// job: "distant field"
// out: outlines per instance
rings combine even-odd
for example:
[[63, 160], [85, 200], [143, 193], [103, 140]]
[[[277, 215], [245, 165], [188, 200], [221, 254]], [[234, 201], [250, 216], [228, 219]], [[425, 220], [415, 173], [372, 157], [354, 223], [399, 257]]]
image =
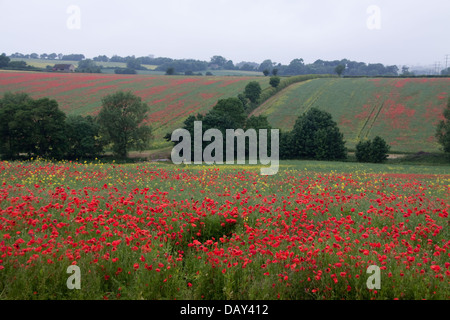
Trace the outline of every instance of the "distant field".
[[238, 96], [250, 81], [258, 81], [263, 89], [269, 87], [269, 79], [265, 77], [206, 77], [168, 76], [93, 74], [66, 74], [48, 73], [16, 72], [2, 71], [0, 75], [0, 94], [7, 92], [28, 92], [33, 98], [48, 97], [57, 100], [61, 109], [68, 114], [93, 115], [99, 111], [102, 97], [120, 90], [130, 90], [142, 98], [151, 107], [147, 122], [154, 128], [155, 142], [155, 147], [166, 145], [163, 136], [167, 133], [182, 126], [183, 122], [190, 114], [205, 113], [213, 107], [219, 99]]
[[[56, 60], [34, 59], [29, 59], [13, 58], [10, 60], [15, 61], [25, 61], [28, 65], [39, 68], [44, 68], [48, 65], [52, 66], [56, 64], [72, 64], [76, 66], [78, 65], [78, 61]], [[120, 62], [96, 62], [97, 65], [100, 65], [106, 68], [110, 68], [119, 67], [123, 68], [126, 67], [126, 63]], [[150, 70], [154, 70], [157, 66], [153, 65], [147, 65], [143, 64], [142, 66], [143, 66]]]
[[350, 79], [317, 79], [292, 85], [267, 101], [257, 109], [253, 113], [267, 115], [270, 123], [275, 127], [286, 130], [291, 130], [298, 116], [312, 107], [316, 107], [331, 113], [343, 133], [349, 148], [354, 148], [358, 140], [367, 138], [371, 139], [377, 135], [383, 137], [392, 147], [392, 151], [401, 152], [434, 152], [439, 151], [439, 145], [434, 137], [436, 125], [442, 118], [442, 114], [450, 94], [450, 78], [409, 78], [401, 79], [395, 78], [370, 79], [366, 78]]

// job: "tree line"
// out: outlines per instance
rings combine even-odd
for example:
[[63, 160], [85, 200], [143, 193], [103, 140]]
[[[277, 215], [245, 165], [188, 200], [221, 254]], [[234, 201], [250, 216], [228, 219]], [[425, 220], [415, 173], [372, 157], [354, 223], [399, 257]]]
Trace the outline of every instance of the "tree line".
[[[312, 107], [304, 114], [298, 117], [292, 130], [288, 132], [280, 131], [279, 152], [280, 159], [298, 159], [327, 160], [331, 161], [348, 159], [348, 151], [343, 135], [330, 113]], [[202, 136], [208, 129], [219, 129], [225, 137], [227, 129], [242, 129], [246, 131], [254, 128], [259, 142], [259, 129], [266, 129], [269, 134], [272, 128], [266, 116], [262, 115], [256, 116], [250, 114], [260, 100], [262, 91], [259, 82], [251, 81], [246, 85], [244, 92], [235, 97], [219, 100], [211, 110], [205, 114], [190, 115], [183, 123], [183, 128], [194, 137], [194, 121], [202, 121]], [[382, 137], [376, 136], [373, 141], [360, 141], [357, 146], [356, 157], [359, 162], [367, 162], [380, 163], [387, 159], [390, 147]], [[272, 87], [276, 88], [280, 82], [278, 77], [271, 77]], [[246, 140], [245, 151], [245, 156], [249, 157], [249, 140]], [[191, 141], [191, 159], [194, 155], [194, 141]], [[171, 133], [167, 133], [164, 138], [171, 142]], [[269, 143], [268, 150], [271, 150], [270, 145], [270, 136], [266, 139]], [[202, 149], [206, 148], [207, 143], [203, 142]], [[222, 149], [226, 148], [226, 141]], [[238, 150], [236, 145], [233, 150]], [[177, 141], [172, 143], [176, 145]]]
[[[166, 57], [161, 57], [145, 56], [137, 57], [134, 55], [124, 57], [116, 55], [109, 57], [105, 55], [99, 55], [91, 59], [94, 62], [116, 62], [127, 63], [127, 68], [118, 68], [116, 73], [135, 73], [136, 70], [142, 70], [146, 69], [141, 65], [152, 65], [157, 66], [155, 70], [165, 72], [171, 67], [176, 74], [183, 74], [187, 72], [197, 72], [209, 70], [230, 70], [251, 71], [262, 72], [265, 76], [270, 74], [284, 76], [315, 74], [334, 74], [337, 66], [345, 66], [342, 75], [349, 76], [396, 76], [400, 75], [400, 70], [396, 65], [386, 66], [380, 63], [374, 63], [370, 64], [345, 59], [328, 61], [319, 59], [312, 63], [306, 64], [302, 58], [295, 58], [288, 64], [283, 64], [274, 62], [270, 59], [266, 59], [260, 63], [245, 61], [235, 63], [231, 60], [219, 55], [212, 56], [209, 61], [190, 59], [174, 59]], [[27, 54], [16, 53], [9, 56], [12, 58], [22, 58], [27, 59], [31, 58], [51, 60], [55, 59], [71, 61], [81, 61], [86, 59], [83, 54], [43, 54], [39, 55], [35, 53]], [[401, 75], [406, 75], [405, 71], [403, 66]], [[448, 70], [444, 70], [442, 74], [445, 75]], [[135, 65], [129, 67], [128, 63]]]
[[57, 101], [48, 98], [32, 99], [27, 93], [5, 93], [0, 100], [0, 154], [3, 159], [11, 159], [37, 157], [60, 160], [65, 159], [72, 159], [93, 158], [101, 156], [106, 148], [111, 149], [116, 157], [125, 158], [131, 149], [144, 150], [148, 148], [152, 139], [151, 126], [143, 124], [148, 110], [148, 105], [140, 100], [142, 99], [129, 92], [120, 91], [106, 96], [102, 99], [102, 107], [97, 116], [67, 115], [59, 109]]
[[[57, 159], [78, 159], [100, 157], [107, 148], [117, 157], [126, 158], [130, 149], [147, 150], [153, 137], [151, 126], [145, 122], [149, 107], [140, 98], [129, 91], [120, 91], [103, 97], [100, 112], [95, 116], [67, 115], [60, 110], [56, 101], [48, 98], [33, 99], [26, 93], [5, 93], [0, 100], [0, 154], [3, 159], [16, 159], [22, 157], [39, 157]], [[292, 130], [287, 132], [280, 131], [280, 159], [346, 160], [348, 153], [343, 136], [330, 113], [312, 108], [298, 117]], [[220, 100], [208, 113], [189, 116], [183, 123], [183, 128], [194, 134], [194, 121], [201, 121], [204, 132], [209, 129], [218, 129], [225, 135], [227, 129], [256, 129], [267, 129], [269, 133], [272, 128], [266, 116], [249, 116], [251, 110], [247, 106], [258, 99], [261, 91], [258, 82], [250, 82], [242, 93], [235, 97]], [[355, 154], [357, 161], [378, 163], [386, 161], [390, 147], [382, 137], [377, 136], [372, 140], [358, 141]], [[443, 117], [436, 129], [436, 138], [443, 147], [443, 151], [450, 155], [450, 98]], [[164, 138], [171, 142], [171, 136], [169, 132]], [[250, 149], [247, 142], [246, 153]]]

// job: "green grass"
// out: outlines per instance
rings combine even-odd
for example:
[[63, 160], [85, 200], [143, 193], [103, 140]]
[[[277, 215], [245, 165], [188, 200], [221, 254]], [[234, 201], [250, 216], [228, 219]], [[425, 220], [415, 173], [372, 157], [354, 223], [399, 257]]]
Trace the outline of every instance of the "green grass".
[[350, 149], [354, 149], [359, 140], [372, 139], [377, 135], [383, 137], [392, 147], [391, 151], [396, 152], [413, 153], [422, 151], [427, 152], [438, 152], [440, 147], [434, 136], [436, 125], [440, 119], [450, 93], [449, 89], [450, 79], [372, 79], [368, 78], [356, 79], [347, 79], [332, 78], [328, 79], [317, 79], [295, 84], [290, 86], [267, 101], [254, 111], [255, 115], [262, 114], [267, 115], [272, 126], [285, 130], [291, 130], [297, 117], [311, 108], [316, 107], [332, 114], [333, 118], [338, 124]]

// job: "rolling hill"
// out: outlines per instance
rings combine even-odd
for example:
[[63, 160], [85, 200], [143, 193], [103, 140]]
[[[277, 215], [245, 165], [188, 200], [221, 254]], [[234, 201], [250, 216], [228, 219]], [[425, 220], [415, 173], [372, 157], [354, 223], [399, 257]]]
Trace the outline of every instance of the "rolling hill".
[[344, 135], [348, 148], [353, 149], [359, 140], [366, 139], [371, 139], [378, 135], [382, 137], [392, 146], [391, 151], [398, 152], [436, 152], [441, 149], [434, 136], [437, 123], [443, 118], [442, 114], [450, 94], [450, 78], [328, 78], [324, 79], [316, 79], [305, 82], [293, 84], [268, 100], [253, 112], [254, 115], [265, 114], [272, 126], [287, 131], [292, 129], [297, 117], [310, 108], [315, 107], [331, 113]]
[[[358, 140], [382, 136], [392, 147], [391, 151], [402, 153], [429, 152], [436, 152], [441, 149], [434, 136], [435, 130], [450, 95], [450, 78], [320, 78], [293, 84], [279, 92], [253, 111], [254, 115], [265, 114], [272, 126], [284, 130], [291, 130], [298, 116], [310, 108], [315, 107], [330, 112], [342, 131], [349, 148], [353, 150]], [[93, 74], [70, 74], [6, 71], [0, 71], [0, 95], [6, 92], [28, 92], [33, 98], [48, 97], [57, 100], [60, 108], [67, 114], [94, 115], [100, 110], [102, 97], [119, 90], [130, 90], [142, 98], [150, 107], [148, 122], [153, 128], [155, 139], [153, 148], [166, 147], [170, 144], [163, 140], [164, 135], [182, 126], [183, 121], [191, 114], [205, 113], [211, 109], [219, 99], [238, 96], [250, 81], [258, 81], [264, 90], [270, 87], [268, 77], [217, 76], [205, 77], [169, 76]]]
[[0, 95], [6, 92], [27, 92], [34, 98], [48, 97], [56, 100], [61, 108], [66, 114], [93, 115], [100, 110], [102, 96], [121, 90], [130, 90], [144, 100], [150, 107], [148, 122], [153, 128], [155, 139], [154, 147], [164, 146], [168, 143], [162, 139], [165, 134], [181, 127], [184, 121], [190, 114], [205, 113], [211, 109], [219, 99], [234, 97], [243, 92], [246, 85], [251, 81], [258, 81], [263, 89], [269, 87], [269, 79], [264, 77], [231, 77], [227, 76], [217, 77], [213, 76], [207, 77], [128, 75], [65, 73], [47, 73], [0, 71]]

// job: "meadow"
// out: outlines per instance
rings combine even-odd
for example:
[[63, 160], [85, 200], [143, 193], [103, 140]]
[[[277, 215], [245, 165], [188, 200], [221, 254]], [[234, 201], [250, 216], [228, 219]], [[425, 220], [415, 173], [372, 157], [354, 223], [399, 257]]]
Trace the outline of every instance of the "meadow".
[[[274, 95], [253, 111], [253, 115], [266, 115], [271, 125], [282, 130], [291, 130], [298, 116], [312, 107], [316, 107], [330, 113], [344, 135], [347, 147], [352, 151], [360, 140], [373, 139], [377, 134], [387, 141], [393, 153], [441, 153], [441, 148], [434, 137], [437, 123], [443, 119], [443, 112], [449, 96], [449, 78], [341, 78], [331, 77], [311, 80], [293, 84]], [[259, 81], [264, 92], [270, 89], [269, 77], [253, 76], [227, 76], [223, 75], [207, 76], [171, 76], [147, 74], [134, 75], [96, 74], [67, 74], [0, 71], [0, 93], [21, 91], [29, 93], [33, 98], [48, 97], [56, 100], [60, 108], [67, 114], [84, 115], [94, 115], [100, 110], [102, 97], [120, 90], [130, 90], [144, 100], [151, 108], [146, 123], [152, 126], [155, 138], [151, 149], [167, 148], [171, 145], [163, 139], [165, 135], [182, 126], [184, 121], [189, 115], [209, 112], [219, 99], [234, 97], [243, 92], [246, 85], [251, 81]]]
[[[363, 165], [356, 163], [296, 161], [282, 161], [279, 173], [273, 176], [259, 176], [259, 167], [230, 165], [220, 166], [179, 166], [147, 162], [129, 164], [93, 162], [51, 162], [34, 160], [25, 162], [0, 162], [0, 299], [81, 299], [242, 300], [291, 300], [450, 299], [450, 255], [449, 208], [450, 176], [447, 166]], [[67, 267], [77, 265], [81, 271], [81, 289], [67, 288]], [[374, 265], [380, 267], [381, 285], [380, 289], [369, 289], [367, 268]]]
[[292, 85], [270, 99], [253, 112], [254, 115], [262, 114], [267, 116], [272, 126], [288, 131], [292, 129], [298, 116], [313, 107], [329, 112], [337, 123], [347, 143], [347, 147], [354, 150], [357, 143], [361, 140], [372, 139], [377, 135], [381, 136], [392, 147], [391, 151], [402, 153], [431, 152], [440, 152], [440, 147], [434, 136], [438, 122], [443, 119], [443, 111], [450, 95], [449, 89], [450, 78], [331, 78], [327, 79], [316, 79]]
[[190, 114], [205, 113], [216, 104], [217, 100], [236, 96], [243, 91], [246, 85], [251, 81], [258, 81], [263, 89], [269, 87], [269, 79], [264, 77], [228, 76], [189, 77], [185, 76], [141, 75], [85, 74], [80, 73], [70, 74], [22, 72], [0, 72], [0, 94], [7, 92], [26, 92], [33, 98], [48, 97], [57, 101], [60, 109], [67, 114], [80, 115], [94, 115], [98, 113], [101, 107], [101, 100], [104, 96], [114, 93], [119, 90], [130, 90], [150, 106], [147, 124], [152, 126], [155, 139], [153, 148], [157, 149], [169, 145], [163, 138], [167, 134], [183, 126], [183, 122]]

